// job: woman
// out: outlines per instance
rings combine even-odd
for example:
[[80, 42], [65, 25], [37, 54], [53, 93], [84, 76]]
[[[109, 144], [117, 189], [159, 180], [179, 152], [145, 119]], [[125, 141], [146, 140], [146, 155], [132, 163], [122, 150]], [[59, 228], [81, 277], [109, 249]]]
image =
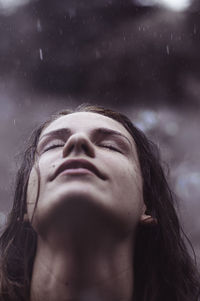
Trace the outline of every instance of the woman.
[[200, 285], [197, 273], [184, 244], [178, 219], [174, 207], [174, 200], [163, 173], [155, 146], [122, 114], [99, 107], [84, 105], [73, 111], [64, 111], [52, 117], [34, 131], [24, 155], [21, 167], [18, 172], [13, 207], [6, 227], [0, 239], [1, 258], [0, 297], [1, 301], [20, 300], [40, 301], [45, 300], [108, 301], [198, 301]]

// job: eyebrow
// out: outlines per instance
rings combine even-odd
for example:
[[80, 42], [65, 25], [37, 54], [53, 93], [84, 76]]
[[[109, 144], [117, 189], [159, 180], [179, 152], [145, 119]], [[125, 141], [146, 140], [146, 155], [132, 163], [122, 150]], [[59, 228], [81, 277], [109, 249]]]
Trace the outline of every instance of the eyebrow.
[[[126, 136], [120, 132], [110, 129], [102, 127], [101, 128], [97, 128], [92, 131], [92, 136], [96, 134], [110, 135], [118, 136], [122, 137], [128, 141], [132, 148], [132, 143], [130, 141], [127, 136]], [[40, 138], [38, 143], [46, 137], [59, 137], [69, 136], [73, 133], [72, 132], [69, 128], [60, 128], [62, 129], [55, 130], [45, 134]]]
[[63, 128], [49, 132], [45, 134], [39, 139], [38, 143], [46, 137], [58, 137], [70, 135], [72, 133], [70, 129], [68, 128]]
[[131, 146], [132, 146], [132, 145], [129, 139], [125, 135], [120, 132], [106, 128], [96, 128], [98, 129], [94, 129], [93, 132], [95, 134], [111, 135], [119, 136], [125, 138]]

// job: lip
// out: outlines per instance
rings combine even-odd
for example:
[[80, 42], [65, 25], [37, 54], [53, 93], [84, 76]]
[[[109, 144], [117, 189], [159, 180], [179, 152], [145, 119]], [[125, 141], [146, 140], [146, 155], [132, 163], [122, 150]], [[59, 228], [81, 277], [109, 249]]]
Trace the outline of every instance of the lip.
[[100, 172], [98, 168], [90, 162], [84, 159], [69, 159], [64, 162], [56, 169], [54, 174], [52, 180], [62, 173], [75, 175], [78, 174], [87, 174], [92, 173], [94, 174], [101, 179], [104, 180], [106, 179], [105, 175], [101, 172]]
[[69, 168], [71, 169], [66, 169], [59, 174], [60, 175], [81, 175], [90, 174], [94, 175], [94, 174], [91, 170], [84, 168]]

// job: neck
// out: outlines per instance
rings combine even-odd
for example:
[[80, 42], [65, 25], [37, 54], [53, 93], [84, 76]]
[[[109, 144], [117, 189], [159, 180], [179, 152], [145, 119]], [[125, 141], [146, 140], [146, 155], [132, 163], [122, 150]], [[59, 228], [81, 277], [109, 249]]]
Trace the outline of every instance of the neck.
[[[44, 300], [53, 301], [104, 301], [131, 301], [133, 294], [133, 242], [129, 237], [119, 240], [115, 240], [104, 232], [104, 235], [98, 236], [98, 240], [94, 238], [85, 235], [84, 240], [78, 243], [71, 240], [69, 244], [64, 243], [62, 247], [57, 248], [52, 244], [53, 238], [50, 241], [38, 236], [37, 250], [33, 270], [31, 286], [31, 301], [40, 301]], [[87, 242], [93, 240], [93, 244]]]

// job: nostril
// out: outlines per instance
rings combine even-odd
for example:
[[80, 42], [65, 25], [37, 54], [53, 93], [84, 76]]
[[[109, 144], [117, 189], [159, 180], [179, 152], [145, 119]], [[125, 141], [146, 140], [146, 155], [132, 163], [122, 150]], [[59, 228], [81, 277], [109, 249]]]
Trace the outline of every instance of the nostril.
[[64, 147], [63, 154], [64, 155], [69, 155], [73, 150], [74, 146], [72, 143], [71, 145], [66, 148], [66, 150]]
[[85, 154], [89, 156], [94, 157], [94, 149], [92, 144], [88, 138], [82, 135], [78, 134], [75, 134], [69, 138], [64, 147], [63, 152], [63, 156], [67, 156], [73, 152], [78, 154], [79, 153], [83, 152]]
[[70, 153], [73, 149], [74, 147], [73, 143], [68, 149], [68, 153]]
[[82, 145], [82, 149], [86, 152], [88, 152], [89, 148], [86, 144], [83, 143]]

